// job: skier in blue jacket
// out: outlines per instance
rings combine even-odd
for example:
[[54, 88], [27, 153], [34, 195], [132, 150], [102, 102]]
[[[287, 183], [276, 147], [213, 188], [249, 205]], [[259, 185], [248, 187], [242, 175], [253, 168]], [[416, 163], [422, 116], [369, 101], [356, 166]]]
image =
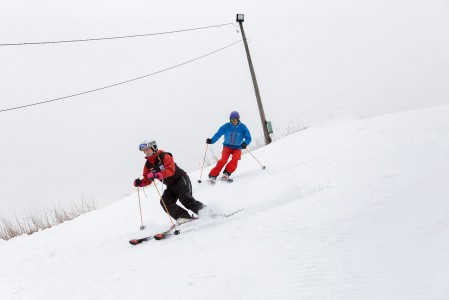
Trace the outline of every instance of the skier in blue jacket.
[[[251, 135], [246, 125], [240, 122], [240, 114], [236, 111], [232, 111], [229, 117], [230, 122], [226, 123], [220, 127], [213, 137], [206, 140], [206, 144], [213, 144], [224, 135], [223, 149], [221, 158], [210, 172], [209, 177], [211, 181], [215, 181], [221, 170], [225, 167], [223, 174], [222, 179], [227, 180], [236, 169], [238, 162], [241, 158], [241, 149], [245, 149], [251, 142]], [[230, 156], [232, 156], [231, 160], [227, 163]]]

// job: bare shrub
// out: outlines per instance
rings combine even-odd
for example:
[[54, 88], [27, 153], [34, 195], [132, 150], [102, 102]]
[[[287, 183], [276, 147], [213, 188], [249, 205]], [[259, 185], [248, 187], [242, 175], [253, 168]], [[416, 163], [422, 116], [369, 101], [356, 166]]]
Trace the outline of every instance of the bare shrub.
[[308, 127], [301, 124], [298, 119], [297, 120], [289, 122], [286, 128], [280, 129], [281, 128], [276, 128], [271, 136], [273, 141], [275, 141], [281, 139], [281, 138], [296, 132], [304, 130], [308, 128]]
[[7, 240], [18, 236], [24, 234], [30, 235], [36, 232], [52, 227], [56, 225], [75, 218], [90, 211], [97, 209], [97, 204], [91, 199], [87, 201], [83, 195], [80, 203], [72, 202], [64, 207], [54, 204], [52, 209], [41, 212], [29, 210], [24, 216], [20, 217], [15, 213], [12, 217], [8, 218], [0, 215], [0, 239]]

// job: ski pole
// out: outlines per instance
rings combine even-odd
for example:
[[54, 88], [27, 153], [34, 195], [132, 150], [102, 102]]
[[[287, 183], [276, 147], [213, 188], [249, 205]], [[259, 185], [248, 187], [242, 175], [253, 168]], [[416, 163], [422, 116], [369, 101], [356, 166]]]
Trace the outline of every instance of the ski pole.
[[267, 167], [263, 165], [258, 161], [260, 160], [256, 160], [258, 159], [247, 149], [246, 150], [250, 155], [251, 153], [251, 155], [262, 167], [262, 169], [265, 169]]
[[[169, 218], [173, 228], [176, 228], [176, 224], [173, 221], [172, 217], [170, 215], [164, 200], [163, 199], [158, 187], [157, 186], [155, 182], [153, 181], [155, 187], [162, 203], [167, 214]], [[175, 230], [174, 233], [176, 235], [180, 233], [179, 230]]]
[[208, 145], [206, 142], [206, 148], [203, 161], [200, 175], [200, 180], [199, 178], [198, 183], [201, 183], [201, 179], [204, 166], [206, 156], [208, 147]]
[[141, 223], [140, 230], [146, 229], [145, 228], [144, 224], [143, 226], [142, 211], [141, 207], [140, 192], [139, 187], [137, 187], [138, 195], [138, 199], [140, 214]]

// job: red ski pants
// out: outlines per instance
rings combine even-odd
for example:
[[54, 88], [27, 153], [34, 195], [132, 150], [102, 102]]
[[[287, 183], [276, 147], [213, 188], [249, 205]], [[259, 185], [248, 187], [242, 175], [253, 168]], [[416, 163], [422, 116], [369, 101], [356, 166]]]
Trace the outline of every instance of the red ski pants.
[[[241, 158], [241, 150], [239, 149], [234, 149], [224, 146], [223, 148], [222, 155], [221, 159], [217, 162], [216, 166], [210, 171], [210, 175], [213, 176], [218, 176], [225, 165], [226, 165], [225, 169], [228, 173], [232, 173], [236, 170], [238, 163], [238, 162]], [[231, 160], [227, 164], [228, 159], [232, 154], [232, 156]]]

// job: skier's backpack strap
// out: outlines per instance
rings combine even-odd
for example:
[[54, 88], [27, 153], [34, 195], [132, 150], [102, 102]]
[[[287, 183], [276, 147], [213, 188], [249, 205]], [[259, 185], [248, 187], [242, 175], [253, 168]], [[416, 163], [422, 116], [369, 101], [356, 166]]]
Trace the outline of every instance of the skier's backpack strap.
[[145, 165], [147, 169], [151, 171], [156, 169], [156, 172], [161, 171], [159, 170], [161, 165], [163, 166], [163, 160], [166, 154], [167, 154], [173, 157], [173, 156], [171, 153], [167, 152], [162, 152], [157, 154], [158, 160], [154, 166], [148, 159], [145, 164]]
[[167, 152], [162, 152], [159, 154], [157, 154], [159, 162], [163, 162], [163, 158], [165, 157], [165, 154], [169, 154], [172, 158], [173, 156], [171, 153]]

